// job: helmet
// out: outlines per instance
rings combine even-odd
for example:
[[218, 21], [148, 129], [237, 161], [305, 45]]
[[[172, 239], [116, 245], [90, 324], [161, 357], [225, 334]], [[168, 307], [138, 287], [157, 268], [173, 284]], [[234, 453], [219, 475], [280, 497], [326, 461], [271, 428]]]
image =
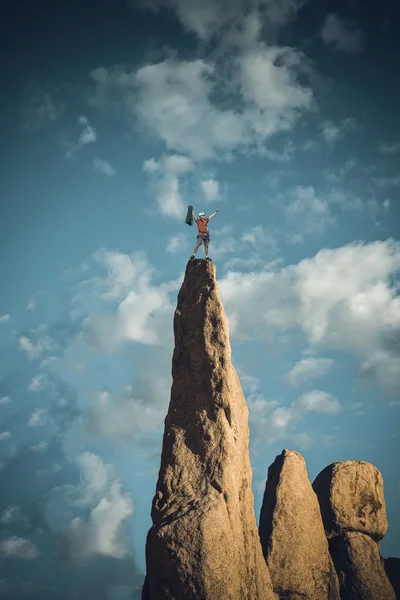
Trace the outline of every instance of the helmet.
[[204, 212], [200, 212], [199, 215], [199, 217], [205, 217], [205, 213]]

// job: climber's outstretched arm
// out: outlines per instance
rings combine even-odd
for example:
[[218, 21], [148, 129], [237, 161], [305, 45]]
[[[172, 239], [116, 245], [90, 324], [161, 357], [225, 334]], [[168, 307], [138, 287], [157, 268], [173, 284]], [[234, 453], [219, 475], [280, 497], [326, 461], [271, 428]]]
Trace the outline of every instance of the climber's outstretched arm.
[[219, 209], [217, 209], [213, 214], [209, 216], [209, 219], [213, 218], [219, 211]]

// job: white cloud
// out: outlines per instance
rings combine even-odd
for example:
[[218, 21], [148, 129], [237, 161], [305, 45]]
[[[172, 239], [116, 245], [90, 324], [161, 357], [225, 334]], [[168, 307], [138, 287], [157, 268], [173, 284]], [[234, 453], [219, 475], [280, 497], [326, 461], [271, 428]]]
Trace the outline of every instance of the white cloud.
[[306, 412], [329, 413], [336, 413], [341, 410], [341, 406], [337, 399], [329, 393], [317, 390], [313, 390], [301, 396], [297, 402], [299, 406], [303, 407]]
[[103, 555], [121, 559], [129, 553], [129, 540], [125, 530], [127, 520], [133, 515], [133, 503], [129, 494], [122, 493], [121, 483], [114, 473], [114, 469], [109, 465], [104, 464], [100, 457], [90, 452], [83, 452], [76, 459], [81, 472], [81, 482], [77, 486], [65, 485], [54, 490], [46, 510], [47, 519], [52, 527], [54, 516], [54, 511], [59, 507], [59, 503], [63, 501], [71, 508], [84, 511], [85, 517], [78, 516], [67, 522], [63, 532], [67, 542], [69, 558], [77, 562], [84, 562], [95, 555]]
[[41, 442], [29, 446], [30, 450], [35, 453], [37, 453], [44, 452], [48, 447], [48, 442], [42, 441]]
[[45, 423], [47, 412], [45, 409], [36, 408], [31, 414], [28, 421], [28, 426], [31, 427], [36, 427], [43, 426]]
[[81, 116], [78, 118], [78, 122], [81, 126], [81, 131], [77, 143], [66, 143], [66, 148], [65, 157], [69, 159], [73, 157], [76, 153], [78, 151], [87, 145], [96, 142], [97, 138], [97, 134], [95, 129], [91, 126], [86, 116]]
[[341, 129], [331, 121], [327, 120], [322, 125], [322, 136], [328, 144], [332, 144], [338, 140], [342, 135]]
[[156, 202], [158, 209], [162, 215], [179, 219], [183, 219], [187, 207], [181, 194], [181, 185], [182, 179], [194, 169], [194, 164], [188, 157], [180, 155], [163, 156], [159, 162], [152, 158], [144, 162], [143, 166], [143, 170], [149, 173], [154, 184], [155, 190]]
[[89, 123], [88, 119], [84, 116], [80, 116], [78, 120], [79, 124], [83, 125], [83, 128], [80, 134], [78, 143], [80, 146], [85, 145], [92, 143], [96, 141], [97, 137], [96, 131], [94, 129]]
[[10, 401], [10, 397], [8, 396], [2, 396], [4, 397], [0, 397], [0, 406], [4, 406], [8, 404]]
[[47, 374], [43, 373], [38, 373], [32, 377], [28, 385], [28, 391], [33, 392], [35, 392], [42, 391], [48, 387], [49, 383], [49, 379]]
[[400, 142], [396, 143], [388, 144], [382, 141], [381, 140], [378, 144], [378, 148], [380, 153], [386, 155], [393, 155], [399, 153], [400, 153]]
[[332, 359], [317, 357], [306, 357], [295, 364], [288, 374], [287, 378], [290, 384], [295, 385], [301, 385], [322, 377], [333, 367], [334, 360]]
[[357, 243], [332, 250], [321, 250], [315, 257], [303, 260], [298, 264], [270, 271], [246, 273], [229, 271], [219, 282], [222, 296], [229, 320], [231, 335], [246, 339], [251, 339], [274, 335], [279, 332], [299, 329], [313, 346], [340, 348], [352, 352], [364, 361], [371, 357], [377, 350], [382, 349], [387, 335], [400, 330], [400, 299], [391, 282], [400, 269], [400, 244], [389, 241], [366, 244]]
[[[100, 68], [90, 73], [95, 88], [91, 101], [92, 105], [108, 106], [117, 93], [126, 110], [138, 120], [141, 125], [164, 142], [168, 150], [186, 154], [196, 160], [230, 156], [233, 151], [253, 147], [263, 152], [265, 140], [276, 133], [291, 129], [302, 113], [309, 110], [313, 103], [313, 93], [308, 85], [299, 81], [300, 74], [304, 75], [309, 67], [303, 54], [290, 47], [267, 46], [262, 42], [257, 42], [257, 36], [250, 43], [233, 54], [229, 52], [225, 57], [222, 65], [199, 59], [191, 61], [182, 61], [169, 57], [160, 62], [143, 66], [135, 72], [117, 67], [111, 70]], [[236, 105], [227, 108], [224, 99], [231, 99], [234, 88], [237, 99]]]
[[166, 318], [170, 318], [173, 313], [173, 308], [169, 296], [170, 292], [176, 290], [179, 286], [179, 282], [169, 282], [156, 285], [152, 282], [155, 275], [154, 270], [143, 257], [139, 255], [129, 256], [121, 253], [104, 250], [98, 250], [93, 257], [96, 263], [108, 271], [105, 277], [95, 277], [85, 281], [77, 287], [77, 293], [74, 299], [74, 314], [86, 314], [86, 302], [91, 306], [95, 296], [106, 302], [118, 302], [117, 309], [111, 311], [104, 306], [104, 312], [86, 320], [85, 334], [91, 343], [108, 351], [115, 351], [121, 343], [131, 341], [152, 345], [160, 343], [160, 333]]
[[38, 359], [44, 352], [53, 350], [55, 346], [54, 341], [48, 336], [44, 336], [38, 339], [36, 343], [32, 342], [29, 338], [25, 336], [21, 336], [19, 339], [19, 347], [26, 352], [30, 360]]
[[249, 411], [249, 420], [252, 430], [252, 439], [257, 443], [262, 440], [270, 444], [280, 440], [287, 439], [296, 440], [298, 446], [309, 447], [311, 443], [311, 437], [305, 432], [299, 433], [295, 431], [297, 427], [305, 417], [308, 412], [322, 413], [334, 415], [341, 411], [341, 406], [337, 399], [329, 393], [317, 390], [313, 390], [297, 399], [288, 406], [284, 406], [276, 401], [268, 401], [261, 395], [256, 393], [250, 394], [247, 400]]
[[338, 14], [332, 13], [327, 15], [321, 31], [321, 36], [324, 43], [329, 46], [332, 46], [338, 50], [348, 53], [353, 54], [362, 52], [364, 48], [364, 35], [363, 33], [356, 23], [350, 22], [339, 18]]
[[95, 170], [103, 174], [108, 177], [112, 177], [116, 175], [116, 172], [113, 166], [107, 161], [101, 159], [95, 158], [93, 160], [93, 166]]
[[[101, 392], [91, 410], [88, 416], [88, 427], [90, 432], [102, 437], [118, 440], [132, 440], [140, 433], [144, 433], [160, 431], [165, 415], [166, 406], [159, 400], [155, 402], [148, 398], [145, 400], [130, 395], [124, 398], [113, 398], [108, 392]], [[160, 393], [159, 399], [167, 398], [168, 394]], [[162, 384], [167, 385], [167, 383], [162, 380]]]
[[210, 202], [215, 201], [220, 199], [220, 195], [219, 182], [214, 179], [209, 179], [201, 181], [201, 185], [204, 195], [206, 202]]
[[287, 47], [268, 46], [260, 43], [255, 46], [244, 51], [236, 57], [237, 75], [237, 82], [246, 108], [242, 114], [242, 119], [247, 128], [252, 129], [253, 137], [251, 142], [263, 141], [275, 133], [291, 129], [301, 113], [311, 108], [313, 100], [312, 90], [308, 87], [300, 85], [297, 78], [303, 67], [305, 60], [303, 55], [295, 49]]
[[15, 536], [14, 536], [0, 540], [0, 556], [3, 558], [14, 558], [30, 560], [37, 558], [39, 556], [39, 552], [34, 543], [26, 539]]
[[239, 143], [245, 133], [244, 124], [233, 109], [220, 110], [211, 100], [215, 84], [215, 66], [200, 59], [179, 62], [169, 58], [162, 62], [141, 67], [135, 74], [137, 89], [137, 100], [131, 107], [137, 117], [151, 132], [164, 141], [168, 150], [182, 152], [196, 159], [206, 159], [215, 156], [215, 151], [228, 151]]
[[0, 442], [2, 442], [6, 441], [11, 438], [11, 435], [10, 431], [2, 431], [4, 432], [0, 433]]
[[7, 323], [9, 322], [11, 318], [9, 314], [5, 314], [0, 317], [0, 325], [3, 324]]
[[167, 253], [175, 253], [180, 251], [184, 248], [185, 244], [185, 237], [183, 234], [179, 234], [169, 239], [166, 249]]

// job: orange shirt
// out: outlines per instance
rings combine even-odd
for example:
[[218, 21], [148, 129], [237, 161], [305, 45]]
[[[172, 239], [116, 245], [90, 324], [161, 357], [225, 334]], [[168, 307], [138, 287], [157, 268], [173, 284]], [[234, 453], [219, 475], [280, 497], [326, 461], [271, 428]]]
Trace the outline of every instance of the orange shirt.
[[204, 218], [206, 219], [195, 219], [196, 223], [197, 224], [199, 233], [207, 233], [208, 231], [208, 230], [207, 226], [210, 219], [208, 218]]

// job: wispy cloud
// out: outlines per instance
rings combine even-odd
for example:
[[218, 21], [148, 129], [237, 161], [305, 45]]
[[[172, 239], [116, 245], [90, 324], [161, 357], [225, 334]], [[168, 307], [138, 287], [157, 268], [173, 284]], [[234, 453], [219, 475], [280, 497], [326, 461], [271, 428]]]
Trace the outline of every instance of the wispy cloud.
[[[171, 56], [162, 61], [145, 65], [136, 70], [117, 67], [113, 69], [99, 68], [90, 73], [94, 88], [90, 101], [92, 105], [101, 108], [115, 101], [115, 95], [119, 96], [121, 105], [145, 129], [163, 141], [168, 150], [185, 154], [197, 161], [213, 158], [228, 158], [236, 151], [257, 150], [261, 153], [265, 151], [265, 141], [277, 133], [292, 129], [302, 114], [310, 110], [314, 101], [312, 89], [306, 80], [311, 68], [305, 56], [299, 51], [289, 47], [268, 46], [260, 39], [259, 14], [247, 15], [243, 5], [236, 6], [234, 20], [236, 25], [251, 24], [241, 41], [227, 35], [223, 39], [234, 45], [234, 51], [222, 52], [222, 62], [202, 59], [180, 61]], [[232, 97], [232, 88], [236, 93], [236, 102], [227, 104], [224, 100]], [[223, 13], [231, 10], [227, 4]], [[193, 14], [199, 11], [193, 7]]]
[[394, 143], [389, 144], [382, 141], [378, 142], [378, 148], [380, 153], [386, 155], [393, 155], [399, 153], [400, 153], [400, 142]]
[[254, 440], [266, 440], [270, 444], [288, 437], [294, 439], [305, 447], [309, 447], [312, 441], [309, 435], [305, 433], [299, 433], [295, 430], [309, 412], [335, 416], [342, 408], [337, 398], [326, 392], [318, 390], [312, 390], [297, 399], [287, 406], [283, 406], [279, 402], [266, 400], [261, 394], [253, 394], [248, 397], [249, 415], [249, 420], [254, 432]]
[[26, 539], [19, 537], [15, 536], [11, 536], [11, 537], [0, 540], [0, 556], [3, 558], [14, 558], [27, 560], [31, 560], [36, 558], [39, 556], [39, 552], [37, 548], [34, 543]]
[[38, 373], [32, 377], [28, 385], [28, 391], [33, 392], [35, 392], [42, 391], [48, 387], [49, 383], [49, 378], [47, 374], [45, 373]]
[[37, 81], [32, 81], [27, 86], [25, 92], [26, 97], [22, 107], [22, 127], [25, 132], [33, 132], [39, 130], [48, 123], [54, 122], [62, 116], [65, 110], [65, 104], [59, 100], [57, 91], [48, 87]]
[[43, 353], [49, 351], [53, 350], [55, 348], [55, 344], [51, 337], [47, 336], [40, 337], [36, 342], [34, 342], [26, 336], [20, 336], [19, 341], [19, 345], [20, 349], [26, 352], [30, 360], [34, 360], [40, 358]]
[[162, 425], [165, 414], [165, 404], [159, 400], [157, 403], [143, 400], [139, 397], [135, 397], [134, 390], [130, 390], [125, 396], [115, 397], [106, 392], [99, 393], [95, 402], [88, 414], [88, 429], [92, 435], [119, 440], [132, 440], [138, 437], [141, 433], [156, 432], [161, 430]]
[[336, 13], [329, 13], [326, 18], [321, 31], [321, 35], [322, 39], [325, 44], [345, 53], [354, 54], [362, 52], [364, 48], [365, 38], [364, 34], [357, 24], [357, 23], [341, 19]]
[[185, 246], [186, 239], [184, 235], [183, 234], [179, 234], [170, 238], [167, 244], [166, 251], [169, 253], [176, 253], [182, 250]]
[[334, 414], [341, 410], [341, 406], [337, 399], [331, 394], [318, 390], [314, 390], [301, 396], [297, 402], [307, 412], [331, 413]]
[[322, 136], [329, 145], [333, 145], [335, 143], [344, 136], [346, 132], [353, 130], [356, 126], [356, 122], [353, 118], [349, 117], [349, 118], [344, 119], [339, 123], [335, 123], [331, 120], [327, 120], [322, 123], [321, 128]]
[[46, 410], [41, 408], [36, 408], [31, 414], [28, 421], [28, 426], [34, 428], [42, 426], [45, 424], [46, 416], [47, 412]]
[[113, 166], [108, 162], [104, 160], [96, 158], [94, 158], [93, 161], [93, 166], [95, 170], [99, 172], [108, 177], [112, 177], [116, 175], [116, 172]]
[[[160, 324], [171, 314], [173, 310], [169, 294], [177, 289], [178, 283], [174, 282], [157, 285], [153, 281], [155, 271], [144, 257], [140, 255], [131, 256], [117, 252], [108, 251], [103, 249], [96, 252], [93, 256], [96, 265], [106, 272], [102, 277], [95, 277], [86, 280], [77, 288], [74, 300], [74, 311], [78, 316], [82, 312], [86, 315], [86, 304], [80, 305], [88, 299], [93, 298], [101, 299], [104, 303], [104, 313], [85, 320], [85, 337], [94, 345], [113, 352], [122, 344], [128, 341], [157, 346], [160, 342]], [[111, 311], [108, 304], [117, 302], [117, 308]]]
[[47, 513], [50, 517], [54, 510], [59, 510], [60, 504], [65, 506], [68, 512], [80, 510], [83, 516], [77, 516], [67, 523], [63, 531], [67, 558], [73, 562], [81, 563], [97, 555], [109, 556], [120, 559], [129, 554], [130, 550], [126, 528], [127, 519], [131, 518], [134, 509], [132, 500], [129, 494], [122, 492], [122, 486], [111, 465], [105, 464], [99, 456], [90, 452], [83, 452], [76, 457], [77, 465], [81, 472], [80, 483], [75, 486], [66, 484], [58, 488], [54, 489], [47, 506]]
[[163, 157], [158, 161], [153, 158], [146, 160], [143, 165], [143, 170], [149, 174], [151, 179], [151, 189], [155, 196], [157, 209], [162, 215], [182, 220], [186, 209], [186, 204], [182, 196], [181, 187], [183, 182], [188, 174], [194, 170], [194, 165], [190, 158], [182, 155], [169, 155]]
[[85, 146], [92, 143], [96, 142], [97, 138], [97, 134], [95, 129], [91, 126], [86, 116], [81, 116], [78, 118], [78, 122], [81, 127], [81, 131], [77, 142], [73, 143], [65, 142], [66, 149], [65, 154], [66, 158], [70, 159], [81, 149]]
[[0, 317], [0, 325], [8, 323], [11, 319], [10, 315], [9, 314], [5, 314]]
[[220, 193], [219, 182], [214, 179], [208, 179], [201, 181], [201, 186], [206, 202], [210, 202], [215, 201], [220, 199]]
[[31, 311], [35, 311], [37, 308], [37, 298], [45, 293], [44, 291], [36, 291], [30, 298], [27, 307], [27, 309]]
[[318, 378], [325, 376], [332, 367], [334, 363], [333, 359], [318, 357], [306, 357], [301, 360], [292, 367], [287, 377], [290, 384], [295, 385], [301, 385], [312, 381]]
[[326, 198], [320, 196], [312, 186], [297, 186], [290, 191], [289, 196], [290, 200], [285, 209], [287, 216], [299, 226], [301, 234], [316, 233], [320, 233], [326, 229], [326, 227], [334, 222], [334, 218], [331, 212], [330, 205]]

